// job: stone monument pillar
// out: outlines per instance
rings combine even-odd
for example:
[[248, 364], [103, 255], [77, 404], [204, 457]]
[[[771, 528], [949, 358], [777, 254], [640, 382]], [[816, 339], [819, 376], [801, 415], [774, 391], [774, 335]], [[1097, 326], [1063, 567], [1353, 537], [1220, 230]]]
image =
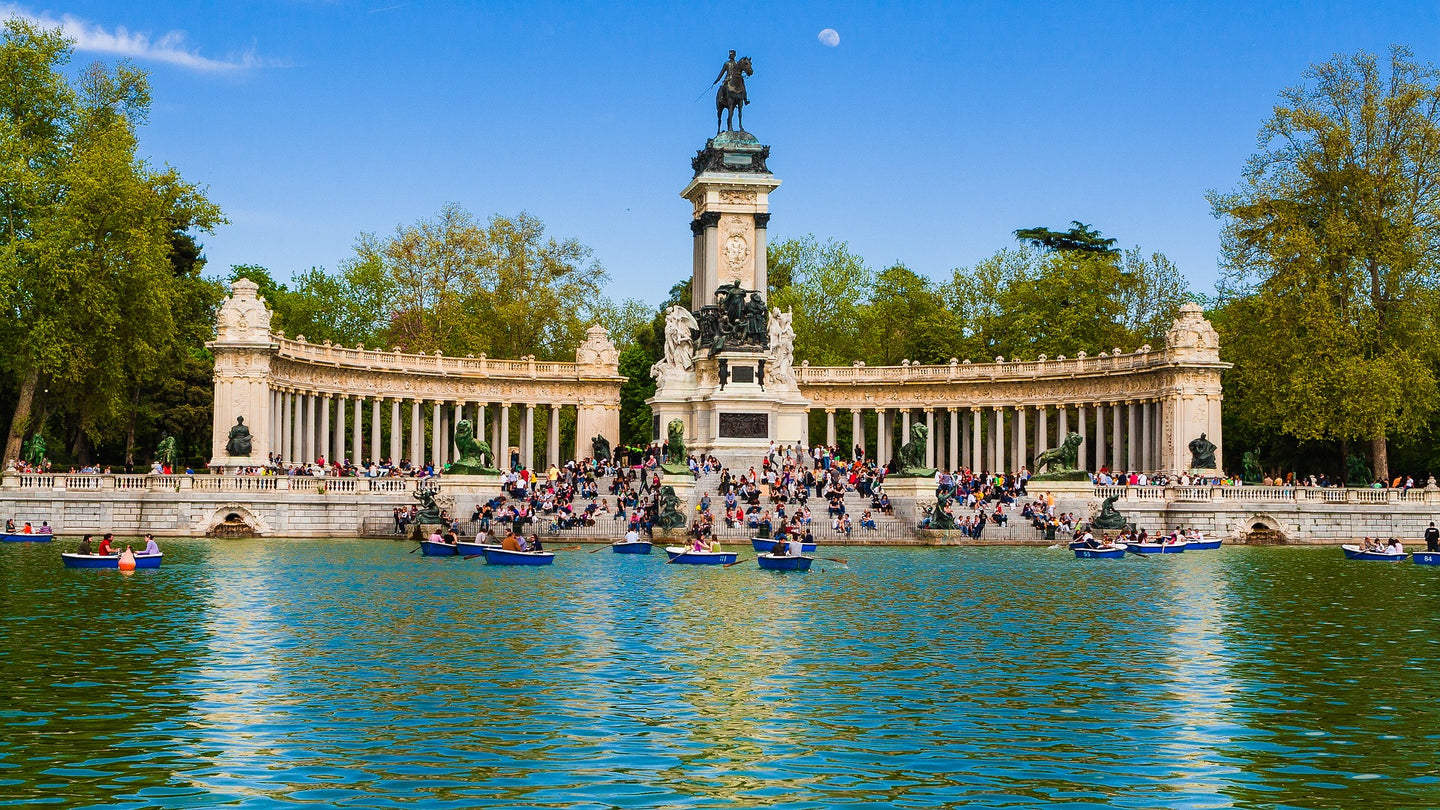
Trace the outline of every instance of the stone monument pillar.
[[[276, 421], [271, 418], [270, 364], [276, 348], [270, 336], [271, 313], [258, 296], [258, 285], [242, 277], [231, 284], [232, 293], [223, 303], [217, 312], [217, 338], [207, 344], [214, 354], [214, 408], [210, 467], [218, 470], [265, 465], [276, 440], [270, 433]], [[240, 439], [248, 431], [249, 453], [232, 454], [232, 433]], [[237, 431], [243, 419], [243, 429]]]
[[764, 299], [768, 296], [767, 249], [768, 195], [781, 184], [765, 165], [770, 151], [747, 132], [725, 131], [710, 139], [692, 160], [693, 177], [680, 194], [692, 204], [693, 271], [691, 308], [673, 307], [666, 317], [665, 357], [650, 370], [657, 381], [656, 394], [648, 401], [655, 415], [652, 439], [662, 442], [671, 421], [683, 422], [686, 446], [695, 454], [713, 453], [725, 461], [755, 463], [772, 441], [782, 445], [806, 444], [808, 401], [800, 394], [794, 373], [792, 314], [769, 309]]
[[[1220, 361], [1218, 333], [1204, 315], [1199, 304], [1185, 303], [1166, 335], [1166, 349], [1170, 362], [1185, 366], [1172, 377], [1163, 411], [1160, 469], [1172, 475], [1184, 471], [1205, 475], [1219, 475], [1223, 457], [1221, 371], [1229, 365]], [[1214, 446], [1215, 468], [1192, 468], [1189, 444], [1203, 434]]]

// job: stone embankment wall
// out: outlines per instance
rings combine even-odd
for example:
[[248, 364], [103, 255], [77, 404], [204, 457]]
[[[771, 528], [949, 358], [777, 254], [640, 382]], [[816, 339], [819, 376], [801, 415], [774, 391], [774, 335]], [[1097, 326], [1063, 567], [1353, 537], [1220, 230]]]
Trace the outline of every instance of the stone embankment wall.
[[[393, 508], [412, 504], [415, 480], [201, 475], [36, 475], [7, 472], [0, 476], [0, 518], [39, 525], [46, 520], [60, 535], [111, 532], [121, 535], [204, 536], [228, 519], [238, 520], [263, 537], [355, 537], [387, 531]], [[1335, 543], [1367, 536], [1398, 537], [1414, 543], [1432, 520], [1440, 523], [1440, 489], [1391, 490], [1266, 487], [1089, 487], [1061, 498], [1056, 507], [1089, 516], [1105, 497], [1117, 496], [1116, 506], [1134, 525], [1155, 532], [1176, 528], [1198, 528], [1207, 535], [1241, 543], [1255, 529], [1279, 532], [1287, 543]], [[439, 480], [440, 502], [465, 518], [473, 505], [499, 491], [493, 486], [477, 488], [474, 481]], [[970, 543], [957, 532], [880, 532], [871, 536], [856, 530], [852, 542], [888, 544]], [[1040, 542], [1015, 514], [1007, 531], [987, 530], [986, 543]], [[928, 507], [934, 497], [920, 494], [897, 499], [896, 515], [912, 526], [922, 500]], [[824, 542], [844, 542], [827, 536]]]

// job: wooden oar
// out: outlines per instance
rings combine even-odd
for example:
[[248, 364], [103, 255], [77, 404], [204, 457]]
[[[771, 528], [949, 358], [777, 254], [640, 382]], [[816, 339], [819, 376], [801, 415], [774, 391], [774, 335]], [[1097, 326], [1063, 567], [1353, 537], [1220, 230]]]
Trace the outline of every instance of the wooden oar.
[[815, 558], [834, 562], [844, 565], [848, 565], [848, 559], [842, 558], [838, 558], [819, 557]]
[[609, 547], [614, 545], [613, 543], [608, 545], [602, 545], [599, 547], [587, 553], [593, 554], [605, 549]]
[[746, 559], [738, 559], [734, 562], [722, 565], [725, 568], [732, 567], [748, 560]]
[[478, 557], [482, 557], [485, 555], [483, 554], [469, 555], [463, 556], [462, 559], [467, 561]]
[[410, 552], [409, 553], [409, 554], [413, 554], [417, 552], [418, 551], [420, 551], [423, 546], [417, 545], [417, 547]]
[[563, 547], [555, 549], [557, 551], [574, 551], [579, 550], [583, 547], [579, 545], [575, 545], [571, 546]]

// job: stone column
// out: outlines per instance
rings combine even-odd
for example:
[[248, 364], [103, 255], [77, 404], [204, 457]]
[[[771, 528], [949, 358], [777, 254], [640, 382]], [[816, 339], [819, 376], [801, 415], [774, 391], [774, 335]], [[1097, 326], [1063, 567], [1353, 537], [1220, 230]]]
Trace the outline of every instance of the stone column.
[[524, 467], [529, 470], [534, 471], [534, 403], [526, 403], [522, 426], [521, 449]]
[[363, 407], [364, 401], [363, 397], [358, 397], [354, 400], [353, 411], [352, 463], [357, 467], [362, 466], [363, 438]]
[[969, 465], [972, 471], [981, 471], [982, 449], [981, 414], [980, 408], [975, 407], [970, 408], [971, 436], [969, 447]]
[[369, 461], [379, 462], [382, 454], [381, 439], [381, 421], [381, 407], [382, 401], [379, 396], [371, 400], [371, 440], [369, 449], [370, 453]]
[[1027, 407], [1021, 406], [1017, 408], [1016, 419], [1017, 454], [1015, 465], [1017, 471], [1023, 467], [1028, 467], [1027, 458]]
[[768, 298], [768, 248], [767, 241], [768, 223], [770, 216], [769, 212], [754, 213], [754, 255], [755, 289], [766, 293], [765, 297]]
[[948, 408], [949, 422], [947, 435], [949, 447], [949, 470], [953, 472], [963, 466], [961, 462], [959, 442], [960, 436], [958, 421], [959, 414], [958, 409]]
[[1049, 448], [1048, 423], [1048, 406], [1041, 405], [1038, 410], [1038, 419], [1036, 439], [1035, 456], [1037, 458]]
[[[485, 403], [476, 403], [476, 418], [474, 430], [474, 435], [477, 441], [484, 441], [486, 434], [486, 408]], [[577, 437], [581, 432], [577, 430]], [[492, 444], [492, 451], [495, 449]]]
[[853, 456], [855, 445], [868, 452], [865, 439], [863, 413], [861, 409], [857, 408], [851, 408], [852, 422], [852, 447], [849, 454]]
[[1088, 457], [1092, 455], [1092, 446], [1087, 436], [1087, 418], [1086, 407], [1082, 404], [1077, 407], [1077, 431], [1081, 438], [1078, 455], [1078, 462], [1081, 469], [1094, 472], [1095, 468], [1089, 464]]
[[346, 412], [349, 398], [341, 394], [336, 401], [336, 406], [333, 449], [333, 460], [342, 464], [345, 458], [346, 438]]
[[431, 446], [429, 456], [430, 462], [437, 471], [443, 468], [443, 451], [444, 441], [442, 437], [443, 426], [442, 417], [442, 410], [443, 406], [441, 402], [437, 401], [432, 404]]
[[270, 420], [269, 431], [271, 452], [277, 454], [283, 454], [283, 432], [282, 428], [283, 420], [281, 412], [282, 402], [282, 396], [277, 389], [270, 388]]
[[834, 447], [837, 443], [837, 434], [835, 408], [825, 408], [826, 422], [826, 447]]
[[992, 425], [993, 431], [991, 439], [992, 467], [991, 472], [1002, 474], [1005, 470], [1005, 460], [1004, 437], [1005, 433], [1003, 409], [997, 405], [993, 410]]
[[301, 450], [299, 461], [307, 464], [314, 460], [313, 451], [314, 447], [315, 409], [315, 398], [313, 394], [306, 393], [302, 395]]
[[876, 440], [875, 457], [874, 459], [877, 465], [884, 466], [888, 461], [886, 430], [886, 408], [876, 408], [876, 415], [877, 433]]
[[401, 400], [397, 398], [390, 399], [391, 407], [391, 421], [389, 443], [389, 460], [392, 465], [398, 465], [402, 454], [403, 429], [401, 405]]
[[422, 408], [422, 399], [412, 399], [411, 404], [410, 438], [409, 459], [412, 467], [423, 465], [424, 461], [423, 413]]
[[1154, 471], [1156, 466], [1152, 455], [1153, 447], [1152, 439], [1153, 435], [1153, 404], [1152, 400], [1146, 400], [1142, 406], [1142, 426], [1141, 430], [1142, 438], [1141, 452], [1142, 456], [1141, 466], [1147, 474]]
[[1111, 457], [1112, 461], [1111, 466], [1112, 471], [1124, 470], [1122, 452], [1122, 444], [1124, 436], [1121, 426], [1121, 407], [1116, 403], [1111, 405], [1111, 418], [1112, 434]]
[[281, 391], [281, 421], [280, 442], [276, 452], [281, 456], [282, 460], [287, 462], [294, 457], [293, 440], [294, 436], [292, 412], [293, 402], [293, 396], [290, 392]]
[[1070, 431], [1069, 424], [1069, 410], [1068, 405], [1061, 405], [1058, 410], [1058, 420], [1056, 436], [1056, 447], [1062, 446], [1065, 439], [1068, 435]]
[[1126, 418], [1127, 426], [1127, 468], [1132, 471], [1139, 471], [1142, 465], [1139, 458], [1137, 422], [1137, 404], [1133, 401], [1126, 404], [1127, 414]]
[[926, 461], [926, 467], [931, 468], [936, 467], [935, 455], [936, 441], [935, 434], [937, 427], [933, 408], [927, 408], [923, 409], [925, 423], [927, 428]]
[[547, 463], [559, 466], [560, 428], [560, 405], [552, 403], [549, 407], [549, 419], [547, 441]]
[[498, 440], [494, 448], [499, 461], [497, 465], [500, 469], [508, 471], [510, 467], [509, 439], [510, 435], [510, 425], [509, 420], [511, 407], [510, 403], [502, 403], [500, 413], [500, 418], [497, 425], [498, 435]]
[[1095, 433], [1094, 456], [1094, 470], [1098, 471], [1102, 466], [1108, 466], [1105, 424], [1105, 405], [1097, 403], [1095, 407]]

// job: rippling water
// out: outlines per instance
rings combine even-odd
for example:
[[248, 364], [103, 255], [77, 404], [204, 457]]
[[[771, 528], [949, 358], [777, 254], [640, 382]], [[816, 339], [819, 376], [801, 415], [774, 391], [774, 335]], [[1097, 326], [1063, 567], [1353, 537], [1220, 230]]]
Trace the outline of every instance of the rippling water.
[[133, 572], [62, 570], [57, 547], [0, 543], [0, 804], [136, 807], [321, 805], [459, 807], [1045, 807], [1440, 807], [1440, 721], [1429, 686], [1440, 668], [1440, 569], [1345, 561], [1336, 549], [1237, 548], [1144, 560], [1076, 561], [1068, 552], [1024, 549], [824, 549], [850, 564], [818, 563], [809, 574], [666, 566], [663, 558], [563, 552], [551, 569], [488, 568], [482, 560], [426, 559], [393, 541], [169, 541], [163, 570]]

